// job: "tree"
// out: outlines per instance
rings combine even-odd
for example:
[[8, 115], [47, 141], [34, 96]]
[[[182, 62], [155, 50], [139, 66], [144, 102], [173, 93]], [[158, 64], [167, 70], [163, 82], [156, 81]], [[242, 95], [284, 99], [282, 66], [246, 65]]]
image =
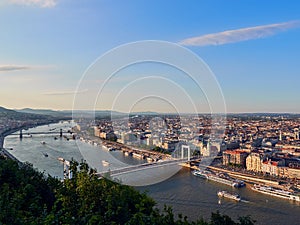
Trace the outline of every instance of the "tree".
[[90, 224], [98, 224], [147, 225], [217, 225], [221, 224], [246, 225], [253, 225], [254, 221], [248, 216], [239, 218], [239, 223], [235, 222], [227, 215], [222, 215], [218, 212], [212, 214], [210, 223], [202, 219], [194, 222], [189, 222], [187, 218], [181, 215], [175, 216], [171, 208], [166, 206], [161, 212], [155, 207], [156, 203], [153, 199], [129, 186], [123, 185], [105, 178], [100, 178], [96, 175], [96, 171], [90, 168], [84, 160], [80, 163], [72, 160], [70, 164], [70, 168], [73, 175], [71, 179], [64, 180], [64, 182], [50, 176], [46, 176], [32, 168], [31, 164], [24, 164], [20, 166], [14, 161], [0, 157], [0, 224], [73, 224], [77, 225]]

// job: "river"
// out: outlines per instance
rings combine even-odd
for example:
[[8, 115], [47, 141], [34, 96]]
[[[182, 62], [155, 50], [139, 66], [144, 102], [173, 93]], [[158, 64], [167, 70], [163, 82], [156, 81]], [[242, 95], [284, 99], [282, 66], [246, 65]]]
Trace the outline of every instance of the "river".
[[[194, 220], [201, 217], [208, 218], [212, 212], [217, 210], [234, 218], [241, 216], [249, 215], [256, 220], [258, 225], [269, 225], [300, 224], [300, 205], [295, 203], [254, 192], [248, 187], [237, 189], [200, 178], [192, 175], [189, 169], [182, 169], [177, 173], [168, 179], [156, 184], [140, 187], [136, 187], [138, 190], [145, 191], [158, 202], [158, 207], [162, 208], [164, 204], [172, 206], [175, 214], [181, 213], [188, 216], [189, 219]], [[63, 178], [63, 164], [56, 159], [62, 157], [68, 160], [74, 159], [78, 161], [85, 159], [90, 166], [100, 171], [105, 171], [109, 169], [119, 168], [130, 165], [144, 163], [145, 161], [125, 156], [120, 152], [109, 152], [96, 146], [80, 141], [75, 141], [71, 139], [61, 138], [57, 138], [53, 135], [25, 135], [21, 141], [18, 136], [6, 136], [4, 143], [4, 147], [14, 149], [9, 152], [23, 162], [27, 161], [33, 164], [33, 166], [46, 173], [59, 178]], [[241, 202], [236, 202], [224, 199], [220, 201], [216, 193], [220, 190], [226, 190], [239, 193], [245, 201]], [[66, 122], [59, 123], [41, 126], [27, 130], [27, 132], [32, 132], [66, 129], [73, 124]], [[146, 171], [142, 171], [134, 177], [141, 179]], [[105, 159], [110, 163], [109, 166], [104, 166], [100, 159]], [[46, 153], [49, 157], [44, 157]], [[40, 144], [44, 142], [47, 144]]]

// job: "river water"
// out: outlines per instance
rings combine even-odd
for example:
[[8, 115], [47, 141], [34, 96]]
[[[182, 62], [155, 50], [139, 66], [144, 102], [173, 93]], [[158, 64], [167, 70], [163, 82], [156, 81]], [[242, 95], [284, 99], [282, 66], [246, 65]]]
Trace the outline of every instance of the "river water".
[[[212, 212], [217, 210], [234, 218], [241, 216], [250, 215], [256, 220], [258, 225], [269, 225], [300, 224], [300, 204], [295, 203], [254, 192], [248, 187], [238, 189], [234, 189], [228, 186], [199, 178], [192, 175], [189, 169], [182, 169], [177, 173], [168, 179], [152, 185], [137, 187], [138, 190], [145, 191], [158, 202], [158, 207], [162, 208], [164, 204], [172, 206], [175, 214], [181, 213], [188, 216], [189, 219], [194, 220], [201, 217], [208, 218]], [[145, 161], [125, 156], [120, 152], [109, 152], [96, 146], [80, 141], [75, 141], [71, 139], [61, 138], [54, 139], [55, 135], [50, 135], [34, 134], [31, 136], [26, 134], [21, 141], [18, 136], [6, 136], [4, 144], [4, 148], [13, 148], [9, 151], [22, 162], [28, 161], [35, 167], [47, 174], [61, 178], [63, 177], [63, 164], [56, 159], [62, 157], [68, 160], [74, 159], [78, 161], [85, 159], [90, 166], [100, 171], [112, 170], [116, 168], [121, 168], [129, 165], [145, 163]], [[67, 129], [74, 125], [67, 122], [42, 126], [30, 129], [26, 132], [34, 132], [54, 130], [59, 131], [60, 128]], [[239, 203], [230, 200], [224, 199], [220, 201], [216, 193], [220, 190], [226, 190], [240, 194], [245, 201]], [[143, 182], [146, 172], [141, 171], [133, 176]], [[101, 159], [104, 159], [110, 163], [109, 166], [104, 166]], [[155, 174], [159, 174], [158, 170], [166, 170], [166, 168], [157, 168]], [[150, 180], [150, 174], [145, 178]], [[49, 157], [44, 157], [46, 153]], [[44, 142], [47, 144], [40, 144]]]

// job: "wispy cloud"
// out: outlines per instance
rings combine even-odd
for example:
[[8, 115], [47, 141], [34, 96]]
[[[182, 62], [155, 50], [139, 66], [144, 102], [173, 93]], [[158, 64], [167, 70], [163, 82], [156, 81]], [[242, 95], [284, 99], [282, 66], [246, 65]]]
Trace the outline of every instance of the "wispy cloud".
[[17, 4], [22, 5], [31, 5], [40, 7], [45, 8], [51, 8], [56, 6], [57, 2], [57, 0], [8, 0], [9, 3]]
[[83, 89], [85, 90], [75, 91], [54, 91], [43, 93], [43, 95], [71, 95], [85, 93], [89, 90], [87, 89]]
[[0, 73], [3, 72], [12, 72], [19, 71], [36, 70], [47, 70], [52, 69], [57, 67], [54, 65], [23, 65], [13, 64], [1, 65], [0, 63]]
[[244, 41], [255, 39], [258, 39], [274, 35], [280, 32], [286, 31], [286, 30], [298, 27], [300, 26], [300, 21], [290, 21], [288, 22], [265, 25], [245, 28], [233, 30], [229, 30], [217, 33], [208, 34], [196, 37], [188, 38], [183, 40], [178, 43], [186, 46], [200, 46], [217, 45], [221, 45], [230, 43], [234, 43]]
[[32, 68], [30, 66], [18, 65], [0, 65], [0, 72], [6, 72], [13, 71], [28, 70]]

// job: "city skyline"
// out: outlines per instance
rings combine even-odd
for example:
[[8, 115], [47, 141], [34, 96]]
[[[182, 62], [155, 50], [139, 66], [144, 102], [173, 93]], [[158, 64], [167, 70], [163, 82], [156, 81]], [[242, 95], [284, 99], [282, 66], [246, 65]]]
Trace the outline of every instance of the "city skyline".
[[[101, 55], [120, 45], [143, 40], [160, 40], [175, 43], [188, 49], [201, 58], [211, 69], [223, 92], [227, 112], [285, 112], [300, 113], [300, 107], [297, 103], [299, 75], [298, 60], [300, 55], [300, 45], [298, 41], [300, 37], [299, 20], [300, 16], [298, 10], [300, 2], [282, 2], [262, 3], [258, 1], [229, 2], [213, 1], [193, 1], [188, 3], [177, 1], [152, 2], [140, 1], [131, 1], [129, 5], [122, 1], [81, 1], [59, 0], [5, 0], [0, 5], [0, 22], [2, 29], [0, 45], [1, 106], [14, 109], [26, 108], [68, 110], [73, 108], [73, 99], [78, 83], [89, 66]], [[126, 68], [117, 74], [114, 81], [110, 83], [110, 90], [121, 90], [128, 81], [137, 80], [141, 77], [162, 77], [167, 81], [172, 79], [184, 90], [188, 90], [191, 97], [197, 105], [201, 105], [199, 112], [208, 112], [207, 100], [202, 92], [193, 88], [193, 84], [186, 79], [181, 71], [162, 65], [140, 65]], [[140, 105], [136, 104], [136, 111], [172, 112], [172, 107], [166, 106], [162, 107], [155, 98], [152, 103], [146, 101]], [[95, 109], [102, 110], [114, 109], [106, 102], [116, 100], [108, 92], [104, 103]], [[143, 82], [135, 91], [146, 89], [149, 83]], [[157, 89], [168, 92], [167, 83]], [[78, 92], [84, 94], [88, 89], [82, 89]], [[103, 82], [100, 77], [94, 83]], [[124, 105], [133, 103], [122, 101]], [[153, 79], [152, 86], [156, 85]]]

